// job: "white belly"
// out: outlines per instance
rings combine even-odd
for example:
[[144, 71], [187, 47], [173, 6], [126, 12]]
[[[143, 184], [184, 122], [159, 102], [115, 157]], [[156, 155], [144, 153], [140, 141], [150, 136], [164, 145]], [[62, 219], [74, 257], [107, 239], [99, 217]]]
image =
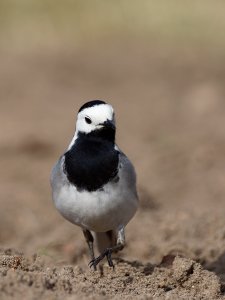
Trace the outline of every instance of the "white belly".
[[[53, 193], [53, 197], [56, 207], [63, 216], [71, 222], [87, 229], [98, 232], [104, 232], [112, 229], [116, 229], [121, 225], [125, 226], [133, 216], [135, 214], [137, 207], [137, 200], [134, 194], [130, 193], [128, 189], [126, 192], [121, 190], [120, 185], [117, 184], [107, 184], [103, 191], [88, 192], [84, 191], [79, 193], [73, 185], [66, 185], [62, 186], [58, 193]], [[113, 188], [113, 185], [117, 186]]]

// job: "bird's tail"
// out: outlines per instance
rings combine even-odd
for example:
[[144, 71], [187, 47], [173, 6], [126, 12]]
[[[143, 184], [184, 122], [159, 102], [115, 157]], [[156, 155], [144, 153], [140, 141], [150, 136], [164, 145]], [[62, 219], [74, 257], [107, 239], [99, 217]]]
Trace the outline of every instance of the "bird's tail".
[[100, 232], [94, 233], [96, 243], [99, 253], [102, 253], [106, 248], [115, 246], [116, 244], [116, 232], [112, 230], [105, 232]]

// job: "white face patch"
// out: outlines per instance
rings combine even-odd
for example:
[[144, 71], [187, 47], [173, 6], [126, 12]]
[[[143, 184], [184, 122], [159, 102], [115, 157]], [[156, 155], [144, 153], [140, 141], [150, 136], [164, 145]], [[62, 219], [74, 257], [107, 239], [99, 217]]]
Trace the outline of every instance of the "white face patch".
[[[113, 121], [114, 121], [113, 116], [113, 109], [111, 105], [107, 104], [99, 104], [101, 105], [96, 105], [92, 107], [89, 107], [83, 110], [79, 113], [78, 114], [76, 126], [76, 132], [81, 132], [88, 133], [95, 130], [99, 129], [103, 126], [101, 124], [108, 120]], [[85, 119], [86, 117], [91, 121], [90, 125]]]
[[[104, 125], [100, 125], [103, 123], [108, 120], [113, 121], [114, 125], [115, 124], [114, 115], [114, 111], [112, 106], [108, 104], [100, 104], [94, 106], [83, 109], [82, 111], [78, 113], [76, 125], [76, 131], [74, 136], [68, 148], [68, 150], [71, 148], [75, 141], [77, 137], [78, 132], [89, 133], [92, 131], [100, 129]], [[88, 117], [88, 122], [84, 119]]]

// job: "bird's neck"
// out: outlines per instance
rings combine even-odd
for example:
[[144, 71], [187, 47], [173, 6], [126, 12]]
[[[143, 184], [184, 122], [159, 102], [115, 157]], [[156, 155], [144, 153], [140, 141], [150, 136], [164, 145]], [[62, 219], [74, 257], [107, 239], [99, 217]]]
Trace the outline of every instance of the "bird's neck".
[[96, 139], [103, 142], [109, 142], [113, 144], [114, 146], [115, 140], [115, 130], [114, 130], [107, 128], [108, 129], [104, 128], [98, 130], [92, 131], [89, 133], [78, 132], [77, 137], [82, 139], [83, 138], [92, 139], [96, 140]]
[[75, 143], [77, 139], [83, 140], [86, 139], [95, 141], [98, 140], [98, 141], [104, 143], [104, 142], [111, 143], [114, 147], [115, 141], [115, 130], [109, 129], [99, 129], [101, 130], [96, 130], [89, 133], [79, 132], [81, 131], [76, 131], [67, 149], [68, 151], [72, 148]]

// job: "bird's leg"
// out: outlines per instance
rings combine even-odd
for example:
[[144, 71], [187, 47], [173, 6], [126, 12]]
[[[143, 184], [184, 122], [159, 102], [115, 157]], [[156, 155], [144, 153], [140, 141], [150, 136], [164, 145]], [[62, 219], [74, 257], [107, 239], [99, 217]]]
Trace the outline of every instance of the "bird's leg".
[[[93, 245], [94, 239], [90, 231], [86, 229], [83, 229], [83, 233], [89, 248], [89, 252], [91, 259], [91, 260], [95, 260], [94, 250]], [[96, 266], [94, 266], [94, 270], [96, 270]]]
[[125, 232], [124, 227], [122, 227], [118, 230], [117, 235], [117, 241], [115, 246], [107, 248], [96, 258], [94, 258], [90, 261], [89, 266], [92, 267], [93, 265], [94, 269], [95, 269], [99, 262], [106, 257], [109, 265], [110, 267], [114, 267], [114, 265], [112, 261], [112, 257], [111, 256], [113, 252], [117, 252], [122, 250], [124, 248], [125, 244]]

